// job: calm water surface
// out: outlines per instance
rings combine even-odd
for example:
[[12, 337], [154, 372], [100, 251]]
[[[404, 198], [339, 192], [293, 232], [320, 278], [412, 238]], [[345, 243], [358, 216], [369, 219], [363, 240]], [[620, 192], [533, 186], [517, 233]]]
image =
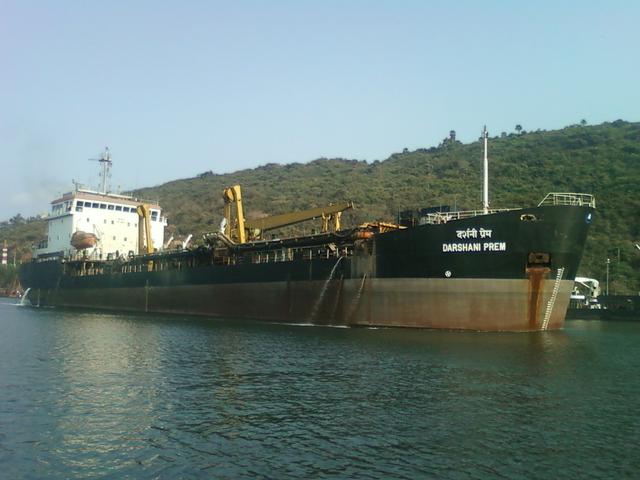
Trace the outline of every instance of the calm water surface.
[[0, 472], [2, 478], [408, 478], [466, 479], [471, 478], [637, 478], [640, 474], [640, 322], [569, 321], [563, 332], [532, 334], [486, 334], [386, 329], [343, 329], [169, 317], [74, 312], [14, 307], [8, 300], [0, 300]]

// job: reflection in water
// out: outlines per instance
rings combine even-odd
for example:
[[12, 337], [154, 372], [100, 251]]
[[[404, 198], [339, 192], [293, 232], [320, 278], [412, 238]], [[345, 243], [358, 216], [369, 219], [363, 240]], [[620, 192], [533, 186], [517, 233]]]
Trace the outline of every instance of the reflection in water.
[[634, 476], [639, 458], [634, 447], [640, 425], [635, 413], [640, 393], [640, 327], [634, 323], [570, 322], [565, 331], [528, 334], [490, 334], [392, 329], [336, 329], [171, 317], [137, 316], [20, 309], [0, 304], [0, 463], [7, 466], [8, 479], [29, 476], [54, 478], [107, 476], [111, 477], [342, 478], [460, 478], [497, 477], [548, 478], [553, 471], [568, 477]]

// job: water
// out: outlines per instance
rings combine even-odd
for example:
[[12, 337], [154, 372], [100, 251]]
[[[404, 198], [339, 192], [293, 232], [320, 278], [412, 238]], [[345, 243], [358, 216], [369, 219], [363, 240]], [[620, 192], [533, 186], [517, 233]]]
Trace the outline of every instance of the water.
[[362, 278], [360, 285], [356, 294], [352, 300], [346, 317], [347, 319], [351, 320], [357, 309], [359, 305], [362, 292], [363, 291], [366, 279], [366, 272]]
[[333, 278], [336, 269], [343, 258], [341, 255], [338, 259], [331, 270], [329, 275], [327, 279], [324, 283], [321, 289], [317, 300], [311, 310], [311, 313], [309, 317], [310, 321], [314, 321], [317, 316], [318, 310], [324, 299], [328, 286], [330, 282]]
[[29, 293], [31, 289], [32, 288], [27, 288], [22, 295], [18, 304], [20, 306], [24, 306], [28, 305], [27, 301]]
[[0, 463], [3, 478], [405, 478], [471, 479], [480, 478], [636, 478], [640, 467], [640, 322], [569, 321], [564, 331], [529, 334], [486, 334], [386, 329], [339, 329], [169, 317], [90, 313], [23, 308], [0, 302]]

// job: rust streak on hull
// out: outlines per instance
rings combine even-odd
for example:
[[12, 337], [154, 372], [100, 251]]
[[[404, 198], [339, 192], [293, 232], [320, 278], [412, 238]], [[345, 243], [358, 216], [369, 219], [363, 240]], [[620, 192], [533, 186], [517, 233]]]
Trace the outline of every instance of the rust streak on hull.
[[542, 299], [542, 295], [544, 286], [544, 281], [550, 271], [550, 269], [546, 267], [533, 267], [526, 270], [528, 279], [528, 313], [529, 329], [534, 330], [539, 329]]

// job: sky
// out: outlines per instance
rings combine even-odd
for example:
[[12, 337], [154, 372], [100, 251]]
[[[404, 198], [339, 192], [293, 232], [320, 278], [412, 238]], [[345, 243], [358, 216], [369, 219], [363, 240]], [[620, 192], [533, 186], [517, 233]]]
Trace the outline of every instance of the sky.
[[151, 186], [209, 171], [223, 173], [270, 163], [307, 162], [320, 157], [338, 157], [371, 161], [383, 160], [396, 151], [435, 146], [453, 129], [463, 142], [476, 140], [486, 123], [490, 133], [511, 132], [518, 123], [526, 130], [561, 128], [585, 119], [591, 124], [619, 119], [640, 121], [640, 63], [638, 59], [640, 2], [636, 1], [400, 1], [161, 1], [112, 1], [108, 2], [0, 0], [0, 177], [3, 189], [0, 220], [46, 212], [53, 197], [72, 188], [72, 179], [97, 187], [98, 163], [88, 162], [109, 146], [113, 162], [112, 187], [124, 189]]

